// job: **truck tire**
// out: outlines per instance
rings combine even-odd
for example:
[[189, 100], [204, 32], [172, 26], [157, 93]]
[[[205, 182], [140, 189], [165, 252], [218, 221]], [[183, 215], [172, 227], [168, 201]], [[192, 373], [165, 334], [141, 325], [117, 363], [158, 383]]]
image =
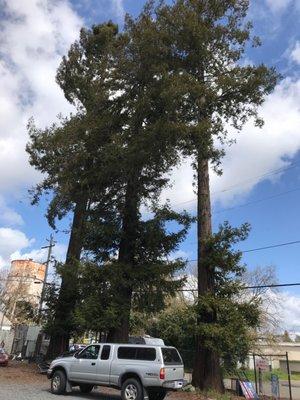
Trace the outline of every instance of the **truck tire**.
[[66, 390], [66, 386], [67, 380], [65, 373], [61, 370], [58, 370], [54, 372], [51, 380], [51, 393], [53, 394], [60, 395], [64, 394]]
[[150, 400], [163, 400], [166, 396], [167, 393], [166, 390], [162, 389], [156, 389], [158, 390], [153, 389], [148, 391], [149, 399]]
[[122, 384], [121, 395], [122, 400], [143, 400], [143, 389], [142, 385], [138, 379], [133, 378], [129, 378]]
[[84, 384], [80, 384], [82, 385], [79, 385], [81, 393], [89, 393], [93, 390], [94, 386], [95, 385]]

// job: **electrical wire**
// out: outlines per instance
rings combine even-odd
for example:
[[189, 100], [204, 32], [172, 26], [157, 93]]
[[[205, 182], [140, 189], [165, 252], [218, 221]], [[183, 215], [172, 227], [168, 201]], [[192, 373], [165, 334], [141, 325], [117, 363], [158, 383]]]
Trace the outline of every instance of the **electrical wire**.
[[[261, 289], [264, 288], [272, 288], [283, 287], [287, 287], [300, 286], [300, 283], [288, 283], [286, 284], [276, 284], [264, 285], [246, 286], [241, 287], [240, 290]], [[199, 290], [197, 289], [179, 289], [176, 291], [181, 292], [196, 292]]]
[[300, 240], [296, 240], [298, 241], [287, 242], [273, 245], [257, 248], [246, 250], [242, 251], [242, 253], [247, 253], [251, 252], [264, 250], [269, 249], [280, 247], [291, 245], [298, 244], [300, 243]]
[[[298, 167], [300, 163], [292, 163], [294, 164], [290, 164], [290, 166], [286, 168], [282, 168], [274, 170], [271, 170], [261, 175], [251, 177], [244, 181], [242, 181], [226, 188], [216, 191], [212, 192], [212, 195], [219, 193], [224, 193], [228, 191], [230, 191], [237, 187], [242, 186], [254, 180], [258, 179], [263, 178], [270, 175], [274, 175], [293, 169]], [[195, 199], [197, 198], [186, 201], [172, 204], [174, 207], [194, 202], [198, 199]]]
[[213, 214], [218, 214], [229, 211], [244, 207], [255, 204], [273, 199], [279, 197], [295, 192], [300, 190], [300, 187], [293, 189], [288, 191], [282, 192], [275, 195], [270, 196], [256, 200], [246, 203], [232, 207], [227, 208], [223, 209], [213, 212]]
[[[257, 248], [245, 250], [241, 250], [240, 252], [242, 253], [246, 253], [258, 251], [275, 248], [291, 245], [298, 244], [300, 243], [300, 240], [295, 240], [297, 241], [286, 242], [278, 244], [271, 245]], [[193, 259], [191, 260], [187, 260], [187, 262], [193, 262], [197, 261], [197, 259]], [[193, 243], [188, 243], [191, 244], [195, 244], [198, 242], [191, 242]]]

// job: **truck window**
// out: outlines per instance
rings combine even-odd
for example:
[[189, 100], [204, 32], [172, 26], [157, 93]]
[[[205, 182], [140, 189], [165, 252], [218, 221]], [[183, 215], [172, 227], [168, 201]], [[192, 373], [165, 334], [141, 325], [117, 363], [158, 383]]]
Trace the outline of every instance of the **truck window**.
[[110, 354], [111, 346], [107, 345], [104, 345], [102, 351], [101, 356], [101, 360], [108, 360], [110, 356]]
[[154, 348], [139, 348], [137, 349], [136, 358], [137, 360], [154, 361], [156, 358], [156, 349]]
[[118, 358], [121, 359], [132, 359], [148, 361], [154, 361], [156, 358], [156, 349], [154, 348], [134, 347], [119, 347], [118, 352]]
[[77, 358], [84, 359], [97, 359], [99, 354], [100, 346], [98, 345], [92, 345], [85, 348], [85, 349], [78, 354]]
[[118, 350], [118, 358], [121, 359], [135, 359], [136, 357], [136, 350], [138, 350], [134, 347], [119, 347]]
[[166, 365], [174, 365], [172, 364], [181, 365], [182, 363], [182, 361], [180, 356], [178, 352], [175, 348], [162, 348], [162, 350], [163, 360]]

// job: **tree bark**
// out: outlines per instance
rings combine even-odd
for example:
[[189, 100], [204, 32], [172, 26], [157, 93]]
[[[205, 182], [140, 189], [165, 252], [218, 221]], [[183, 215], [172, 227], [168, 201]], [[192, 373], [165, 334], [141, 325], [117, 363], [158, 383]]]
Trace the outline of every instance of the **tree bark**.
[[83, 244], [83, 234], [88, 201], [86, 197], [82, 196], [77, 202], [75, 207], [71, 231], [65, 264], [63, 268], [61, 286], [55, 313], [54, 326], [55, 331], [51, 335], [50, 341], [47, 353], [47, 358], [51, 359], [56, 357], [63, 352], [68, 350], [70, 335], [72, 328], [72, 316], [77, 300], [77, 285], [76, 285], [78, 274], [78, 261], [79, 263]]
[[[211, 207], [209, 173], [209, 162], [208, 158], [202, 158], [199, 153], [197, 164], [198, 203], [197, 204], [197, 229], [198, 251], [198, 297], [214, 292], [214, 271], [208, 267], [205, 262], [207, 255], [206, 243], [212, 234]], [[201, 335], [198, 335], [196, 339], [196, 350], [192, 381], [194, 386], [202, 390], [207, 390], [212, 389], [220, 392], [224, 391], [219, 357], [217, 353], [205, 347]], [[216, 316], [210, 311], [198, 318], [198, 323], [205, 323], [209, 324], [214, 322]]]
[[134, 268], [135, 260], [137, 233], [139, 213], [139, 197], [138, 193], [139, 177], [139, 172], [133, 169], [127, 182], [123, 215], [122, 235], [120, 243], [118, 262], [124, 265], [124, 271], [120, 279], [120, 283], [117, 289], [118, 297], [119, 295], [120, 312], [118, 316], [119, 321], [118, 325], [110, 329], [107, 339], [108, 342], [119, 343], [128, 343], [130, 326], [130, 316], [132, 299], [133, 287], [129, 282], [130, 280], [130, 276], [127, 269], [131, 272]]

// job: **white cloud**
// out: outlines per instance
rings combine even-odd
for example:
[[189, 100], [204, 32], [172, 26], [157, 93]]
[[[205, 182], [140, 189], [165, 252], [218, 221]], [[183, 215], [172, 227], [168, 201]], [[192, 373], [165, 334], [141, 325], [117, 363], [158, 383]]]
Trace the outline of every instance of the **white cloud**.
[[[11, 261], [22, 259], [24, 260], [29, 259], [42, 263], [47, 261], [48, 249], [36, 248], [32, 248], [35, 242], [35, 239], [30, 239], [21, 231], [16, 229], [0, 227], [0, 269], [9, 269]], [[52, 255], [54, 259], [60, 262], [64, 262], [67, 249], [66, 245], [60, 243], [56, 243], [52, 250]], [[51, 274], [54, 272], [53, 267], [53, 263], [51, 263], [49, 273]]]
[[64, 98], [63, 93], [55, 82], [55, 74], [62, 55], [66, 53], [71, 43], [77, 38], [82, 21], [71, 8], [67, 0], [56, 1], [52, 0], [32, 0], [28, 1], [16, 0], [0, 1], [1, 12], [6, 14], [0, 23], [1, 35], [0, 42], [1, 50], [0, 73], [0, 189], [1, 193], [10, 193], [20, 188], [29, 186], [38, 179], [38, 174], [29, 166], [25, 149], [25, 145], [28, 139], [26, 129], [26, 124], [30, 116], [34, 116], [39, 125], [43, 126], [52, 122], [58, 113], [68, 113], [71, 109]]
[[16, 226], [23, 225], [24, 221], [21, 215], [16, 212], [16, 211], [9, 207], [7, 205], [4, 199], [0, 196], [0, 222], [4, 224], [6, 226]]
[[79, 0], [81, 1], [74, 2], [73, 6], [82, 16], [83, 14], [87, 25], [90, 26], [96, 23], [100, 23], [103, 21], [111, 20], [116, 21], [116, 20], [122, 25], [124, 21], [125, 9], [124, 4], [124, 0]]
[[277, 295], [277, 301], [280, 306], [281, 328], [282, 331], [287, 330], [290, 332], [300, 332], [300, 297], [298, 296], [292, 295], [287, 292], [282, 293]]
[[272, 11], [277, 12], [285, 10], [287, 7], [294, 3], [294, 1], [292, 0], [266, 0], [266, 3], [267, 5]]
[[[10, 260], [19, 259], [24, 260], [28, 259], [32, 259], [37, 262], [44, 263], [47, 259], [48, 249], [44, 249], [40, 248], [41, 249], [34, 249], [26, 252], [22, 251], [22, 249], [16, 251], [10, 255]], [[61, 244], [57, 244], [53, 247], [52, 254], [52, 255], [57, 261], [62, 262], [64, 261], [66, 252], [67, 249], [65, 245]]]
[[28, 247], [32, 244], [32, 240], [29, 239], [24, 233], [19, 230], [9, 228], [5, 228], [1, 227], [0, 230], [0, 267], [9, 266], [10, 255], [16, 251], [24, 249]]
[[[180, 165], [173, 169], [169, 175], [172, 186], [162, 192], [161, 201], [164, 202], [168, 199], [172, 202], [170, 204], [183, 203], [191, 199], [195, 198], [193, 183], [193, 177], [194, 173], [191, 166], [192, 158], [187, 159], [182, 161]], [[182, 204], [183, 208], [190, 208], [190, 203], [186, 204], [188, 205]]]
[[[280, 179], [280, 175], [260, 176], [269, 171], [284, 168], [290, 164], [292, 159], [300, 149], [300, 79], [296, 80], [287, 78], [280, 83], [269, 97], [259, 112], [266, 122], [262, 129], [256, 128], [249, 122], [240, 133], [231, 132], [232, 137], [236, 137], [237, 143], [228, 148], [222, 164], [224, 173], [221, 177], [211, 174], [211, 186], [214, 202], [219, 201], [224, 205], [239, 201], [245, 196], [260, 182], [267, 179], [276, 183], [276, 179]], [[172, 204], [182, 203], [195, 198], [193, 191], [193, 171], [190, 165], [190, 160], [186, 160], [182, 167], [173, 171], [172, 178], [174, 186], [163, 193], [162, 198], [169, 198]], [[194, 203], [181, 204], [179, 208], [196, 208]], [[233, 190], [223, 191], [229, 187]]]
[[121, 18], [124, 16], [125, 12], [123, 2], [123, 0], [112, 0], [112, 7], [118, 17]]
[[291, 52], [290, 56], [291, 60], [300, 65], [300, 41], [296, 41], [295, 45]]

